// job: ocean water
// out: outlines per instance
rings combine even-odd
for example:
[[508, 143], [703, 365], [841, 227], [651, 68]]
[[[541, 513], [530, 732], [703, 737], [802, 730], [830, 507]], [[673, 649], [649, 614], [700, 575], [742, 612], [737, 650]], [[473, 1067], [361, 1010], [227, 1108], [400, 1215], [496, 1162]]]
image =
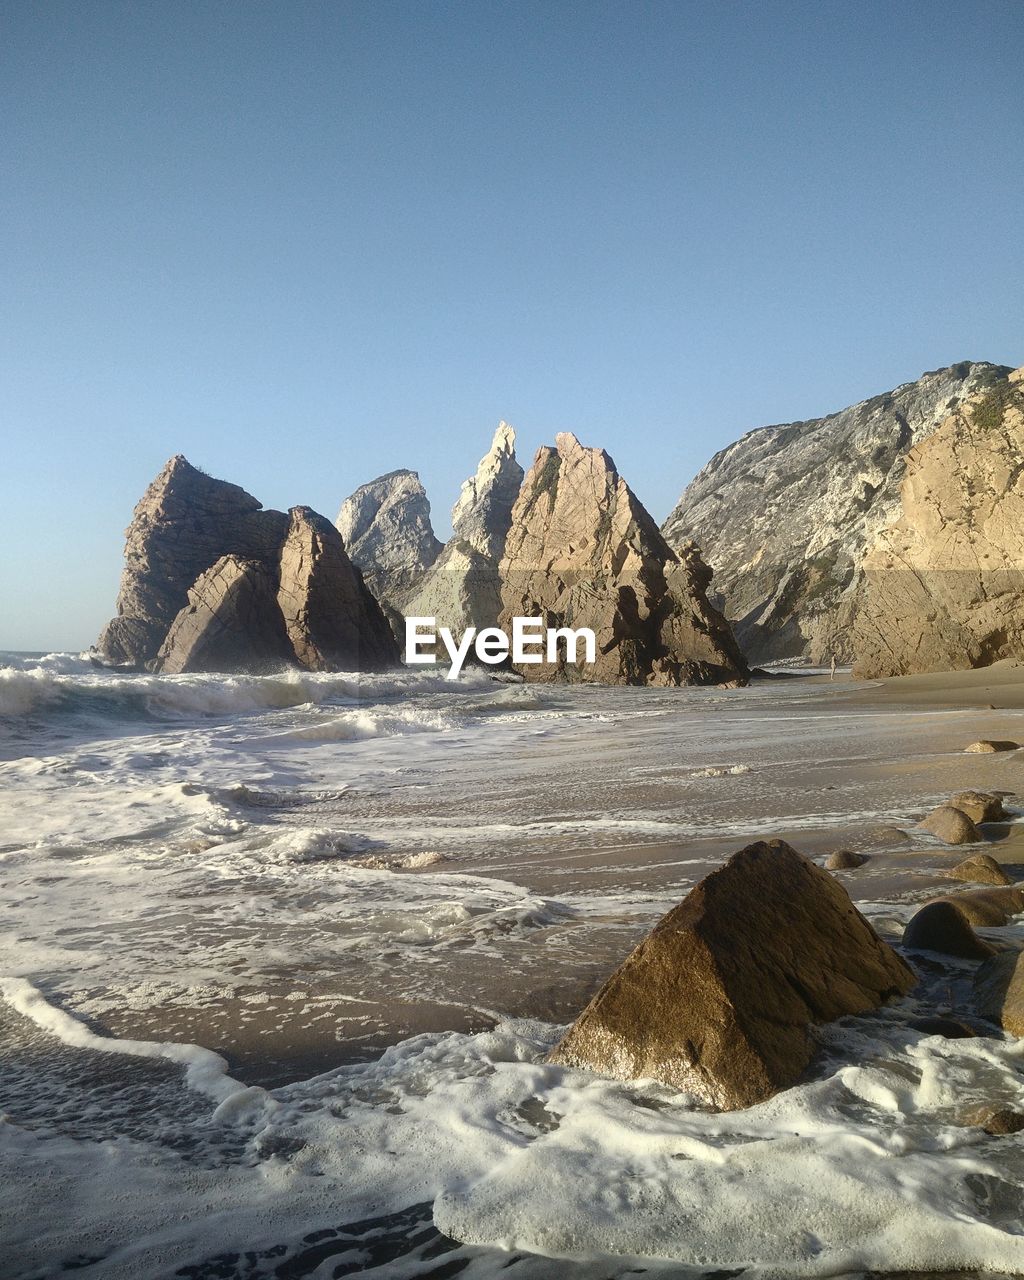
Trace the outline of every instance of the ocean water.
[[[0, 1274], [4, 1277], [441, 1277], [595, 1280], [636, 1275], [785, 1277], [940, 1272], [1024, 1273], [1022, 1136], [990, 1138], [968, 1120], [979, 1107], [1024, 1106], [1024, 1049], [999, 1033], [961, 1041], [919, 1034], [908, 1023], [922, 1008], [964, 1011], [970, 969], [918, 960], [922, 988], [900, 1004], [821, 1030], [820, 1051], [804, 1081], [762, 1106], [725, 1116], [653, 1081], [622, 1084], [544, 1062], [563, 1027], [654, 922], [725, 856], [754, 838], [782, 835], [812, 857], [855, 846], [873, 857], [843, 881], [879, 930], [897, 944], [905, 921], [958, 858], [911, 828], [923, 810], [964, 786], [1017, 790], [1017, 758], [962, 755], [973, 736], [1024, 737], [1022, 713], [935, 711], [865, 704], [852, 686], [783, 679], [736, 691], [535, 687], [468, 674], [455, 684], [424, 670], [376, 676], [168, 677], [103, 672], [78, 655], [0, 655]], [[1022, 940], [1017, 925], [992, 935]]]

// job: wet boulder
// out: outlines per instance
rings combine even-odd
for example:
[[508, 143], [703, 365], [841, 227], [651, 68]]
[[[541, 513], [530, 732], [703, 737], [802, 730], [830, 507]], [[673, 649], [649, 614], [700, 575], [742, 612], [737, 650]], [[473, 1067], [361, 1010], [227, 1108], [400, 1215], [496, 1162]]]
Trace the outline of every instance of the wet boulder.
[[1024, 955], [1016, 951], [1008, 951], [993, 956], [978, 968], [973, 980], [974, 1009], [979, 1015], [997, 1024], [1014, 1036], [1024, 1036]]
[[954, 794], [949, 801], [949, 805], [963, 812], [976, 824], [1007, 821], [1010, 817], [1003, 806], [1002, 794], [969, 790]]
[[839, 850], [832, 853], [827, 859], [824, 865], [826, 870], [832, 871], [857, 869], [868, 861], [867, 856], [848, 850]]
[[952, 903], [972, 925], [984, 927], [1000, 927], [1006, 925], [1012, 916], [1024, 910], [1024, 891], [1014, 886], [1007, 886], [967, 891], [953, 895], [945, 895], [930, 901]]
[[946, 873], [950, 878], [962, 881], [999, 886], [1011, 885], [1012, 881], [1003, 868], [990, 854], [975, 854], [961, 862]]
[[983, 838], [972, 820], [963, 811], [950, 805], [942, 805], [933, 810], [917, 825], [945, 843], [955, 845], [981, 842]]
[[979, 740], [970, 744], [964, 749], [966, 753], [983, 754], [1013, 751], [1020, 749], [1020, 744], [1010, 740]]
[[984, 959], [994, 954], [994, 949], [975, 934], [967, 918], [951, 900], [938, 900], [927, 904], [914, 915], [906, 927], [902, 942], [905, 949], [927, 951], [963, 959]]
[[652, 1077], [726, 1110], [752, 1105], [795, 1083], [814, 1054], [812, 1027], [846, 1015], [865, 1012], [912, 988], [917, 980], [908, 965], [872, 930], [836, 879], [781, 841], [751, 843], [696, 886], [681, 904], [668, 913], [604, 985], [552, 1053], [551, 1061], [624, 1079]]

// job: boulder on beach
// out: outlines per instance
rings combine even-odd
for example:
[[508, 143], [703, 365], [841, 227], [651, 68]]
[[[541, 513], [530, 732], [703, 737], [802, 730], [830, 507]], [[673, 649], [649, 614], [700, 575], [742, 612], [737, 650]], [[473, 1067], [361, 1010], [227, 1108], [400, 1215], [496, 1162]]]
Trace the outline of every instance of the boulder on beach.
[[972, 925], [984, 927], [1000, 927], [1008, 923], [1011, 917], [1024, 911], [1024, 890], [1012, 886], [973, 890], [935, 898], [930, 901], [952, 903]]
[[230, 555], [221, 557], [188, 591], [186, 604], [173, 621], [155, 662], [161, 673], [208, 672], [265, 674], [294, 665], [294, 655], [277, 602], [277, 584], [274, 576], [260, 563]]
[[981, 1126], [989, 1136], [1005, 1136], [1024, 1131], [1024, 1113], [1008, 1108], [1002, 1108], [990, 1112], [984, 1120]]
[[562, 650], [558, 664], [523, 665], [520, 672], [528, 680], [596, 681], [613, 684], [656, 685], [720, 684], [748, 678], [748, 667], [723, 616], [707, 601], [712, 575], [692, 542], [672, 549], [604, 450], [583, 446], [572, 433], [559, 433], [554, 448], [540, 447], [515, 503], [499, 569], [503, 612], [498, 624], [508, 630], [513, 617], [543, 618], [547, 628], [591, 628], [596, 639], [594, 663], [584, 663], [581, 649], [575, 656]]
[[725, 1111], [752, 1105], [795, 1083], [814, 1054], [813, 1025], [869, 1010], [914, 987], [916, 975], [859, 914], [839, 882], [782, 841], [751, 843], [696, 886], [681, 904], [669, 912], [611, 976], [551, 1054], [551, 1061], [624, 1079], [649, 1077], [694, 1094]]
[[966, 882], [1005, 886], [1012, 884], [1011, 879], [1000, 864], [991, 855], [978, 853], [967, 858], [945, 873], [950, 878]]
[[982, 754], [996, 753], [1014, 751], [1020, 749], [1020, 744], [1011, 740], [978, 740], [964, 748], [965, 753]]
[[947, 844], [957, 845], [981, 842], [983, 838], [972, 820], [960, 809], [948, 804], [937, 807], [918, 824], [919, 828], [928, 832]]
[[838, 850], [829, 855], [824, 865], [826, 870], [832, 871], [857, 869], [869, 861], [866, 856], [850, 850]]
[[977, 936], [966, 917], [951, 900], [936, 900], [922, 907], [912, 918], [906, 927], [902, 941], [904, 949], [927, 951], [963, 959], [983, 959], [994, 954], [994, 948]]
[[969, 790], [953, 794], [948, 804], [964, 813], [976, 824], [1007, 821], [1010, 817], [1004, 808], [1002, 794]]
[[1014, 1036], [1024, 1036], [1024, 955], [1016, 951], [1008, 951], [993, 956], [979, 967], [973, 978], [974, 1008], [979, 1015], [997, 1024]]

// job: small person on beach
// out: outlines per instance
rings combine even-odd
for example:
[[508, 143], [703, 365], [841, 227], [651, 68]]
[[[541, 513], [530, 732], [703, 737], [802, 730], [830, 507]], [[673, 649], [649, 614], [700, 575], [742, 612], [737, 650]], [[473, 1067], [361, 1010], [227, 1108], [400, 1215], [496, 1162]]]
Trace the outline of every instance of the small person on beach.
[[836, 670], [836, 657], [833, 652], [830, 659], [830, 680], [834, 681]]

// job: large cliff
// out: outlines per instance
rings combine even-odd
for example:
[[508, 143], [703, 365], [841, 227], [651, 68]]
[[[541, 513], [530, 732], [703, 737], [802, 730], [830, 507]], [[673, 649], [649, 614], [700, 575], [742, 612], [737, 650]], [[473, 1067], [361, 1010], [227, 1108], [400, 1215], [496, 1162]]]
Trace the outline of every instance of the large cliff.
[[530, 680], [589, 680], [625, 684], [706, 684], [744, 680], [748, 670], [724, 618], [707, 603], [706, 591], [712, 576], [693, 545], [674, 552], [604, 451], [582, 446], [573, 434], [558, 434], [555, 448], [540, 448], [514, 506], [500, 570], [503, 627], [510, 629], [513, 616], [542, 617], [548, 627], [592, 628], [596, 635], [597, 662], [592, 665], [564, 660], [556, 665], [523, 666], [522, 674]]
[[758, 661], [801, 654], [822, 662], [834, 653], [841, 661], [852, 658], [851, 628], [854, 603], [859, 593], [858, 565], [867, 547], [897, 512], [906, 451], [936, 430], [944, 418], [970, 396], [1005, 376], [1007, 369], [989, 364], [967, 362], [925, 374], [920, 379], [821, 419], [756, 429], [717, 454], [689, 485], [662, 529], [667, 541], [677, 547], [695, 539], [715, 573], [715, 601], [727, 615], [748, 658]]
[[1024, 659], [1024, 368], [959, 406], [935, 432], [914, 447], [907, 458], [898, 519], [880, 533], [863, 561], [863, 580], [852, 630], [856, 675], [880, 676], [983, 666], [1004, 658]]

